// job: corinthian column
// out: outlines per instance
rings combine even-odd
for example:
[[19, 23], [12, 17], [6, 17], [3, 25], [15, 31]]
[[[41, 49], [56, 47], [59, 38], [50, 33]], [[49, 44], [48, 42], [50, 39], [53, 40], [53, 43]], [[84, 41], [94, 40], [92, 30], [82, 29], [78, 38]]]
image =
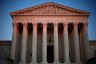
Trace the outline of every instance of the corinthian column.
[[88, 53], [89, 48], [88, 50], [89, 43], [88, 40], [88, 23], [84, 23], [84, 32], [83, 30], [84, 34], [83, 33], [84, 37], [84, 43], [86, 50], [86, 63], [88, 58], [89, 60], [88, 56], [90, 55], [88, 55], [89, 51]]
[[15, 61], [16, 57], [16, 45], [18, 33], [17, 27], [17, 23], [13, 23], [13, 35], [12, 40], [11, 53], [11, 59]]
[[26, 47], [27, 43], [28, 34], [27, 25], [26, 23], [23, 23], [23, 34], [22, 41], [22, 45], [21, 56], [21, 60], [20, 64], [26, 64], [26, 55], [27, 51], [26, 53], [27, 45]]
[[36, 64], [37, 63], [36, 59], [37, 61], [37, 55], [36, 57], [37, 53], [37, 24], [34, 23], [33, 26], [33, 33], [32, 46], [32, 60], [31, 64]]
[[43, 46], [42, 57], [43, 55], [42, 60], [42, 64], [47, 64], [47, 25], [45, 24], [43, 24]]
[[58, 25], [56, 24], [54, 24], [54, 64], [59, 64], [59, 55], [58, 52], [59, 54], [58, 49]]
[[64, 24], [64, 49], [65, 53], [64, 51], [65, 55], [64, 54], [65, 58], [64, 61], [65, 59], [65, 63], [63, 64], [72, 64], [70, 63], [69, 54], [69, 47], [68, 34], [68, 24]]
[[80, 58], [80, 48], [79, 50], [80, 46], [79, 48], [79, 42], [78, 29], [78, 24], [76, 23], [74, 23], [74, 37], [75, 49], [75, 58], [76, 64], [82, 64]]

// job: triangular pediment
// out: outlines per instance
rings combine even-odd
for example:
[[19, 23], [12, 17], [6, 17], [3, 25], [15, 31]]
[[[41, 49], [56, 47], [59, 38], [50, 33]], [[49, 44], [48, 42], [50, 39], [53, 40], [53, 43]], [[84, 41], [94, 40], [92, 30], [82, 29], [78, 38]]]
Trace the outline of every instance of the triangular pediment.
[[11, 13], [11, 15], [70, 15], [83, 14], [89, 15], [89, 13], [84, 11], [79, 10], [69, 7], [62, 5], [51, 2], [49, 2], [47, 3], [35, 6], [21, 10], [14, 12]]

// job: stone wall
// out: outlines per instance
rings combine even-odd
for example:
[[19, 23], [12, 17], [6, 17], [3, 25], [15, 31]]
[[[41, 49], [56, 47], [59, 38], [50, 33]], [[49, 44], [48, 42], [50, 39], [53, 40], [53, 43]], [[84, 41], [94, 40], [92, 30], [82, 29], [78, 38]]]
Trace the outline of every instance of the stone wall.
[[9, 61], [8, 60], [9, 57], [10, 59], [10, 55], [11, 47], [9, 46], [0, 46], [0, 64], [7, 64], [5, 62]]
[[96, 56], [96, 41], [89, 41], [89, 57], [90, 59]]
[[7, 61], [8, 63], [8, 58], [10, 58], [11, 45], [11, 41], [0, 41], [0, 64], [8, 64]]

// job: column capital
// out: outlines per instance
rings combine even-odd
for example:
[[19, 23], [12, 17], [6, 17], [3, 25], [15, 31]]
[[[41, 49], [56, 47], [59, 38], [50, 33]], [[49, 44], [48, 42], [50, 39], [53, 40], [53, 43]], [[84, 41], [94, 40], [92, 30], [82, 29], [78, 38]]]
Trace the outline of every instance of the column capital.
[[23, 27], [27, 27], [28, 23], [24, 23], [26, 22], [22, 23]]
[[13, 22], [13, 24], [12, 22], [13, 28], [18, 26], [18, 23], [17, 22]]
[[75, 27], [78, 27], [78, 22], [75, 22], [73, 23]]
[[37, 26], [37, 23], [34, 22], [33, 24], [32, 22], [33, 26]]
[[69, 23], [63, 23], [64, 26], [68, 26]]
[[65, 25], [66, 25], [70, 24], [67, 22], [62, 23]]
[[43, 23], [41, 24], [45, 27], [47, 27], [47, 23]]
[[58, 27], [58, 23], [53, 23], [54, 27]]
[[84, 24], [84, 27], [88, 27], [88, 23], [86, 22], [82, 24]]

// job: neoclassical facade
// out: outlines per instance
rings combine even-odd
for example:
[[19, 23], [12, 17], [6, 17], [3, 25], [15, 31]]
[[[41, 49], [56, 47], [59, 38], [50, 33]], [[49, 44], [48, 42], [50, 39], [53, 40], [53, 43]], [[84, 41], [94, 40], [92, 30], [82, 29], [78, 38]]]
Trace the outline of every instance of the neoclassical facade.
[[72, 63], [78, 64], [82, 64], [87, 62], [88, 56], [88, 36], [88, 17], [90, 14], [91, 13], [87, 12], [62, 5], [51, 2], [49, 2], [39, 5], [28, 8], [14, 12], [11, 13], [11, 14], [13, 21], [13, 37], [12, 42], [11, 55], [11, 59], [15, 61], [15, 63], [22, 64], [39, 64], [37, 63], [44, 64], [52, 63], [55, 64], [61, 64], [59, 63], [66, 64], [74, 64]]

